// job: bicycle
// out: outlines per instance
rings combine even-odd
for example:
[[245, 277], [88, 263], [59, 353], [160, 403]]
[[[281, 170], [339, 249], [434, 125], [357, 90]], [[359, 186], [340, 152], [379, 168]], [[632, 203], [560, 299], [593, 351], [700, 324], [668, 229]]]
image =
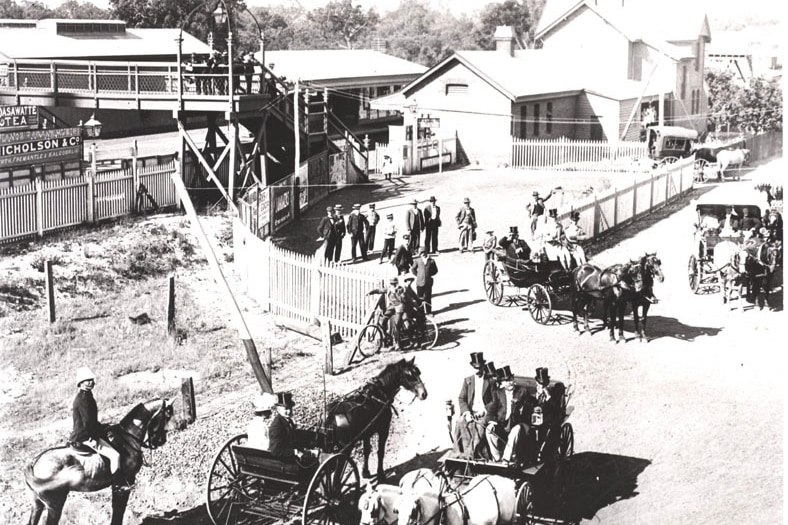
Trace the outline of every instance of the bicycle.
[[[399, 347], [403, 350], [407, 350], [419, 348], [430, 349], [437, 343], [439, 332], [438, 326], [432, 317], [426, 314], [426, 304], [422, 304], [422, 308], [425, 309], [424, 326], [420, 330], [416, 321], [404, 315], [399, 332]], [[370, 357], [379, 352], [384, 345], [391, 337], [388, 330], [384, 329], [384, 323], [390, 322], [383, 314], [383, 310], [377, 309], [370, 323], [363, 327], [357, 338], [357, 350], [365, 357]]]

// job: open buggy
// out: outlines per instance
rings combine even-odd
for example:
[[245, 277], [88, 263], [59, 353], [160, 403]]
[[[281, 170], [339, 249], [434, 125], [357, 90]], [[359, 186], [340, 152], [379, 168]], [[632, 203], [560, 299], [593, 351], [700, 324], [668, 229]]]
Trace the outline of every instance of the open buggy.
[[[567, 297], [571, 292], [571, 273], [564, 270], [558, 261], [547, 259], [544, 255], [540, 255], [537, 260], [518, 258], [508, 254], [506, 250], [496, 247], [490, 251], [483, 269], [483, 283], [486, 297], [491, 304], [498, 306], [503, 303], [523, 305], [523, 300], [533, 319], [540, 324], [546, 324], [555, 320], [552, 314], [554, 300]], [[505, 293], [511, 289], [516, 289], [516, 293], [512, 294]]]
[[[525, 416], [533, 430], [530, 439], [534, 440], [531, 449], [537, 451], [534, 457], [521, 457], [514, 463], [497, 462], [479, 457], [471, 457], [466, 453], [458, 452], [458, 444], [439, 459], [439, 463], [454, 489], [460, 490], [475, 476], [486, 474], [498, 475], [514, 480], [516, 489], [515, 525], [523, 525], [546, 521], [535, 513], [534, 504], [537, 500], [546, 504], [560, 502], [564, 493], [569, 465], [574, 451], [574, 434], [572, 425], [568, 420], [573, 408], [568, 403], [572, 394], [572, 388], [559, 381], [550, 381], [548, 388], [560, 401], [560, 413], [552, 425], [548, 424], [535, 405], [527, 405]], [[536, 398], [537, 383], [533, 377], [514, 376], [515, 385], [526, 389], [529, 397]], [[447, 402], [449, 419], [453, 413], [453, 406]]]
[[[746, 207], [750, 216], [760, 218], [769, 205], [764, 193], [733, 186], [725, 186], [703, 195], [695, 201], [696, 213], [691, 252], [688, 262], [688, 284], [694, 293], [708, 292], [712, 290], [724, 290], [727, 280], [739, 272], [739, 267], [745, 263], [738, 258], [744, 249], [749, 236], [741, 227], [741, 221]], [[730, 207], [734, 212], [726, 224], [726, 214]]]
[[299, 458], [280, 459], [272, 456], [268, 451], [247, 446], [247, 434], [236, 435], [224, 443], [215, 455], [208, 477], [206, 491], [206, 509], [213, 525], [251, 524], [268, 525], [286, 523], [347, 525], [356, 521], [360, 478], [356, 464], [348, 455], [338, 450], [329, 433], [322, 430], [296, 429], [294, 444], [296, 448], [311, 449], [315, 452]]

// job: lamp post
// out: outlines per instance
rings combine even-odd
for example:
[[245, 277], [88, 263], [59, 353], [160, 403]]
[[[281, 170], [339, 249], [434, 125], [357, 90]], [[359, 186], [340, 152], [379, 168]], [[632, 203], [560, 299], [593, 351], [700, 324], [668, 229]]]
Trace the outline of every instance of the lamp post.
[[[92, 140], [90, 148], [91, 156], [91, 167], [92, 175], [96, 176], [96, 151], [97, 149], [95, 141], [100, 136], [102, 128], [102, 123], [95, 118], [95, 113], [93, 113], [88, 121], [84, 123], [79, 122], [82, 129], [83, 137]], [[84, 142], [83, 147], [84, 149]]]

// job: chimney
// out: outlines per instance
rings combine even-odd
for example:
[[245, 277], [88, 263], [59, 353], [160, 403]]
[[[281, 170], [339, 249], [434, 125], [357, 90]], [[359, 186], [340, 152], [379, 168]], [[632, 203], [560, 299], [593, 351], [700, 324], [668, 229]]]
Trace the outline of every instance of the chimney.
[[516, 38], [514, 30], [511, 26], [498, 26], [495, 31], [493, 38], [495, 42], [495, 51], [503, 52], [510, 56], [514, 56], [516, 42]]

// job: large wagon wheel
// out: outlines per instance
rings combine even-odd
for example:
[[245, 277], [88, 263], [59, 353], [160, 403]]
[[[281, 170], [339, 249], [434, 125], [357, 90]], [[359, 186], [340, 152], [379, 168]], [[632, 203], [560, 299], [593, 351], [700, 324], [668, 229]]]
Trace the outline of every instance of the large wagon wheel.
[[707, 179], [705, 171], [708, 167], [709, 164], [707, 160], [703, 159], [696, 159], [694, 163], [694, 178], [695, 182], [706, 182]]
[[354, 461], [349, 457], [343, 454], [334, 454], [324, 461], [314, 475], [307, 490], [302, 516], [302, 525], [317, 524], [329, 524], [344, 525], [358, 522], [358, 511], [357, 507], [360, 494], [360, 479], [358, 469]]
[[256, 521], [253, 517], [243, 513], [244, 507], [257, 499], [261, 489], [262, 480], [241, 473], [231, 449], [231, 445], [241, 445], [245, 443], [247, 438], [247, 434], [239, 434], [226, 441], [215, 455], [208, 476], [206, 492], [206, 509], [213, 525], [248, 524]]
[[502, 275], [496, 264], [493, 260], [488, 260], [485, 264], [483, 272], [483, 282], [486, 296], [489, 302], [496, 306], [500, 304], [503, 298], [503, 288]]
[[545, 286], [537, 283], [531, 286], [528, 291], [528, 308], [533, 320], [541, 324], [546, 324], [551, 320], [552, 306], [550, 295]]
[[693, 293], [697, 293], [700, 285], [702, 271], [701, 266], [695, 256], [691, 255], [689, 259], [688, 266], [688, 279], [689, 285]]
[[559, 460], [567, 460], [571, 458], [574, 452], [574, 437], [572, 423], [565, 422], [561, 427], [559, 446], [558, 452], [559, 452]]
[[361, 331], [358, 336], [357, 343], [357, 348], [363, 357], [370, 357], [381, 350], [384, 340], [384, 335], [382, 330], [378, 325], [372, 324], [367, 324]]
[[529, 481], [524, 481], [517, 492], [516, 498], [515, 519], [515, 524], [520, 525], [530, 525], [534, 523], [532, 518], [533, 514], [533, 491]]

